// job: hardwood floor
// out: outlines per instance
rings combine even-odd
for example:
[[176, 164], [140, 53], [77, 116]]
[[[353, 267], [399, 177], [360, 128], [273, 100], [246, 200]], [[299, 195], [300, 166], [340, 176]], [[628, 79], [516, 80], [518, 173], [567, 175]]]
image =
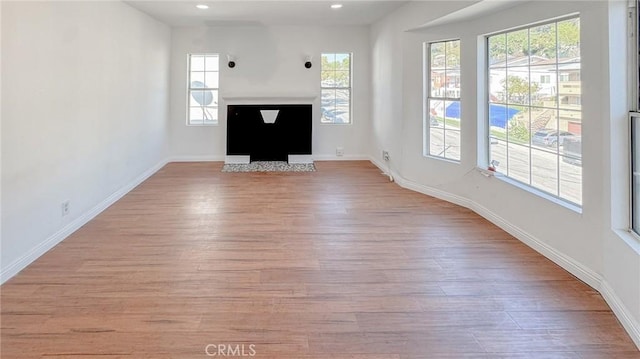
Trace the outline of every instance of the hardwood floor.
[[224, 346], [223, 353], [268, 358], [400, 359], [422, 358], [640, 358], [640, 353], [597, 292], [473, 212], [396, 186], [368, 162], [318, 162], [316, 173], [220, 173], [221, 163], [170, 164], [1, 287], [1, 358], [206, 358]]

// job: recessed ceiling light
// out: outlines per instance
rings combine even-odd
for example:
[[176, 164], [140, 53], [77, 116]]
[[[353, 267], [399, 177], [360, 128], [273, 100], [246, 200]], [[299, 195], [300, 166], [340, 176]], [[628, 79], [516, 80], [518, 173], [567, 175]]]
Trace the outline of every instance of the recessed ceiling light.
[[200, 4], [195, 6], [199, 9], [200, 9], [204, 10], [209, 8], [209, 6], [208, 5]]
[[331, 7], [333, 9], [339, 9], [343, 7], [343, 5], [341, 4], [332, 4]]

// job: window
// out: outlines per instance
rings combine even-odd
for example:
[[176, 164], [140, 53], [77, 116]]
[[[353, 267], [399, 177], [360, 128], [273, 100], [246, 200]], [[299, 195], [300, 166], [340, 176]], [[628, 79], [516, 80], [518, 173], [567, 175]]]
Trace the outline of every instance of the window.
[[188, 95], [188, 104], [187, 125], [214, 125], [218, 124], [218, 103], [219, 81], [219, 56], [216, 54], [190, 54], [188, 57], [189, 66]]
[[640, 31], [640, 13], [638, 9], [640, 1], [630, 3], [629, 14], [630, 23], [629, 42], [629, 55], [630, 69], [631, 73], [629, 86], [631, 94], [630, 104], [631, 108], [630, 118], [631, 124], [631, 181], [631, 228], [636, 234], [640, 234], [640, 121], [640, 83], [640, 36], [637, 35]]
[[428, 44], [425, 57], [427, 62], [426, 83], [426, 102], [424, 118], [425, 138], [424, 154], [426, 155], [460, 161], [460, 45], [459, 39], [451, 41], [436, 42]]
[[636, 36], [631, 38], [636, 40], [632, 42], [632, 53], [633, 55], [629, 58], [633, 59], [633, 69], [635, 72], [634, 80], [635, 80], [633, 93], [635, 97], [631, 100], [634, 102], [634, 108], [636, 111], [640, 111], [640, 35], [640, 1], [636, 1], [638, 2], [633, 3], [632, 14], [633, 28], [633, 32]]
[[513, 179], [545, 192], [553, 196], [580, 206], [582, 202], [582, 145], [581, 141], [582, 123], [581, 101], [580, 18], [574, 17], [492, 35], [487, 37], [488, 75], [487, 87], [488, 99], [487, 119], [489, 128], [489, 162], [495, 166], [497, 171]]
[[347, 124], [351, 123], [351, 58], [351, 53], [323, 53], [321, 56], [321, 123], [328, 124]]
[[631, 227], [634, 232], [640, 234], [640, 147], [638, 142], [640, 141], [640, 113], [636, 112], [632, 112], [630, 116], [631, 122], [631, 132], [632, 154], [631, 178], [632, 188], [632, 206], [631, 210], [632, 214]]

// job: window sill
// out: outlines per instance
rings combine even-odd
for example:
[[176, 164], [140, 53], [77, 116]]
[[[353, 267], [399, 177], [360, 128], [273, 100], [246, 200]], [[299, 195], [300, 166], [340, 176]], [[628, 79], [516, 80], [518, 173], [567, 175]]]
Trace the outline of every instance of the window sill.
[[640, 236], [631, 230], [630, 229], [626, 230], [620, 229], [613, 229], [613, 232], [621, 239], [631, 248], [640, 256]]
[[460, 164], [460, 160], [456, 160], [448, 158], [431, 155], [427, 154], [423, 154], [424, 157], [430, 159], [446, 162], [453, 164], [458, 165]]
[[561, 199], [551, 195], [547, 193], [537, 189], [518, 181], [508, 177], [502, 173], [490, 171], [476, 166], [476, 170], [486, 177], [494, 177], [502, 181], [519, 188], [525, 191], [547, 200], [579, 214], [582, 214], [582, 207], [567, 201]]

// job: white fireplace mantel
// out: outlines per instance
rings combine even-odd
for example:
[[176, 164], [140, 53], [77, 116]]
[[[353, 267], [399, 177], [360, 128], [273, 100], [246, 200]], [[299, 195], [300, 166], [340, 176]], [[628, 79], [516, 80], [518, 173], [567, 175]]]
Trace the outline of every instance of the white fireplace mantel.
[[221, 97], [222, 102], [226, 105], [265, 105], [288, 104], [313, 104], [318, 97], [314, 95], [286, 95], [250, 96], [244, 95], [240, 96], [230, 95]]

